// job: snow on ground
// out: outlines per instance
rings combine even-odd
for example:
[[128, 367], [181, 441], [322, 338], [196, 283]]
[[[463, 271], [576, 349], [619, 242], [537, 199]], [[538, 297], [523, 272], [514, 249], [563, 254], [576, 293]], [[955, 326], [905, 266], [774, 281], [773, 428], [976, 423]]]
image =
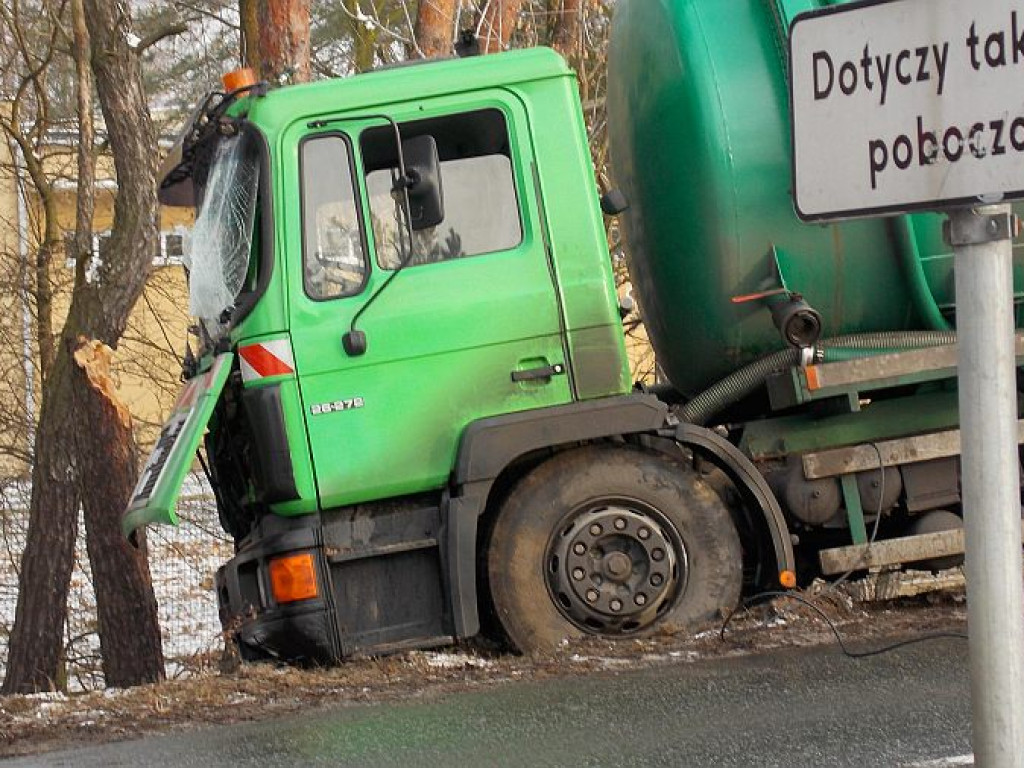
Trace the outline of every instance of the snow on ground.
[[[151, 526], [148, 533], [150, 568], [158, 606], [167, 676], [171, 678], [186, 676], [217, 658], [223, 646], [213, 579], [217, 567], [233, 555], [232, 545], [219, 526], [215, 504], [208, 486], [199, 478], [191, 475], [186, 481], [178, 508], [180, 527]], [[80, 535], [76, 550], [76, 562], [71, 581], [65, 642], [68, 661], [68, 681], [70, 691], [102, 689], [94, 597], [84, 538]], [[8, 648], [7, 638], [13, 625], [17, 603], [18, 565], [26, 536], [29, 489], [24, 483], [0, 487], [0, 678], [5, 674]], [[81, 519], [78, 530], [85, 531]]]
[[464, 652], [420, 652], [428, 667], [439, 669], [455, 669], [486, 668], [494, 665], [491, 660], [471, 655]]

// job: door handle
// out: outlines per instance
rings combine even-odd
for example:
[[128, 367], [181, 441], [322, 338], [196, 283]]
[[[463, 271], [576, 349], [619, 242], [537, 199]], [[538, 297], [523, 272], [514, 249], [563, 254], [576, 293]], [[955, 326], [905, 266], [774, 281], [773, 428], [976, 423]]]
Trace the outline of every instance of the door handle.
[[556, 363], [550, 365], [534, 368], [522, 370], [516, 370], [511, 372], [511, 378], [513, 382], [533, 381], [551, 379], [553, 376], [566, 374], [564, 364]]

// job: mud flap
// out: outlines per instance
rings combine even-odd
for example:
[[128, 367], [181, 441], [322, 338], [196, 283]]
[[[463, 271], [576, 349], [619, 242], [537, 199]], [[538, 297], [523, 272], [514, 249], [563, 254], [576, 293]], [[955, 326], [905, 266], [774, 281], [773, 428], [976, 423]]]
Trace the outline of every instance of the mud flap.
[[232, 368], [234, 353], [222, 353], [215, 358], [210, 368], [189, 380], [179, 397], [141, 474], [121, 524], [123, 535], [134, 544], [136, 529], [151, 523], [179, 524], [175, 509], [183, 481], [191, 466], [201, 439]]

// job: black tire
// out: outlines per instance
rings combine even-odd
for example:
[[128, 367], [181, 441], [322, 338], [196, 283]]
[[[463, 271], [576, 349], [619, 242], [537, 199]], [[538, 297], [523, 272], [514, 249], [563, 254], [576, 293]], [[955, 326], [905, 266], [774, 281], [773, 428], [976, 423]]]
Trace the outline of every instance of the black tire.
[[688, 632], [734, 608], [739, 599], [742, 580], [742, 548], [734, 525], [720, 497], [686, 465], [659, 453], [625, 445], [594, 445], [559, 454], [530, 472], [512, 490], [500, 508], [488, 549], [488, 582], [495, 612], [513, 647], [525, 653], [547, 650], [587, 634], [612, 638], [633, 637], [656, 630]]

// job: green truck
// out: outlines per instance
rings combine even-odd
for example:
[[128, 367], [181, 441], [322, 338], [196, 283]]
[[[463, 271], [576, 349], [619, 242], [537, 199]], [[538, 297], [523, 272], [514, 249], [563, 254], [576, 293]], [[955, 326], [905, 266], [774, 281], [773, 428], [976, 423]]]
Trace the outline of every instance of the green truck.
[[[574, 75], [553, 51], [542, 49], [430, 62], [288, 88], [249, 83], [204, 101], [166, 162], [160, 199], [198, 211], [188, 266], [199, 348], [186, 361], [186, 385], [144, 470], [122, 524], [128, 537], [149, 523], [172, 522], [181, 484], [202, 442], [221, 521], [237, 549], [215, 578], [223, 623], [245, 656], [325, 664], [352, 656], [445, 644], [491, 629], [525, 652], [581, 636], [631, 637], [660, 628], [692, 628], [735, 607], [744, 592], [793, 587], [819, 575], [912, 563], [937, 569], [962, 552], [951, 256], [936, 218], [927, 214], [829, 225], [801, 223], [792, 205], [786, 47], [791, 18], [825, 0], [618, 0], [611, 47], [608, 109], [614, 168], [620, 189], [599, 199]], [[630, 274], [665, 381], [633, 386], [601, 209], [621, 218]]]

